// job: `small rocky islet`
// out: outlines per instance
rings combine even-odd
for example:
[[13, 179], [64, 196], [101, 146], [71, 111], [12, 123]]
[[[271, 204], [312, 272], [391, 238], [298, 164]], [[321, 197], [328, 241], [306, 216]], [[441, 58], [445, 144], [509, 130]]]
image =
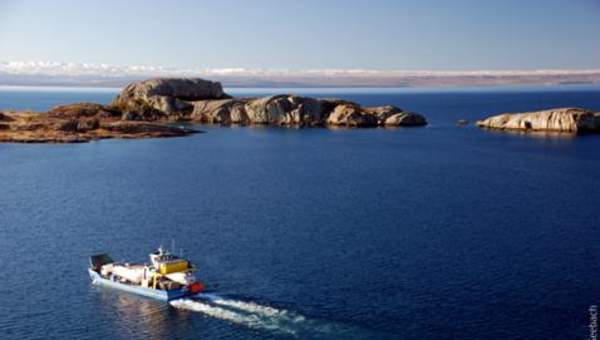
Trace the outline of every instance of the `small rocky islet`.
[[425, 117], [416, 113], [406, 112], [394, 106], [363, 107], [356, 103], [340, 99], [320, 99], [291, 95], [280, 95], [258, 98], [235, 98], [225, 93], [220, 83], [197, 78], [160, 78], [131, 83], [108, 105], [89, 103], [80, 103], [58, 106], [46, 112], [0, 112], [0, 142], [45, 143], [73, 143], [108, 138], [137, 138], [185, 136], [199, 131], [175, 124], [181, 122], [235, 125], [314, 126], [374, 127], [379, 126], [422, 126], [427, 124]]
[[476, 123], [478, 127], [495, 130], [524, 131], [572, 133], [596, 133], [600, 132], [600, 112], [594, 112], [580, 108], [558, 108], [533, 112], [517, 113], [506, 113], [494, 116], [481, 120]]

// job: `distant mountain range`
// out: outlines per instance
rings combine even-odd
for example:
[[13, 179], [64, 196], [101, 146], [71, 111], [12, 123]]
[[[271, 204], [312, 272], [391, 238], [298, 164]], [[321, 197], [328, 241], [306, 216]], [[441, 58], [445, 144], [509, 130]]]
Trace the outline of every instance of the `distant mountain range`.
[[215, 68], [177, 68], [146, 66], [119, 66], [99, 64], [51, 62], [14, 62], [0, 62], [0, 85], [51, 86], [121, 87], [132, 81], [157, 77], [198, 77], [221, 81], [226, 87], [408, 87], [453, 86], [506, 85], [517, 84], [600, 84], [600, 69], [574, 70], [482, 70], [454, 71], [335, 69], [298, 70], [278, 69]]

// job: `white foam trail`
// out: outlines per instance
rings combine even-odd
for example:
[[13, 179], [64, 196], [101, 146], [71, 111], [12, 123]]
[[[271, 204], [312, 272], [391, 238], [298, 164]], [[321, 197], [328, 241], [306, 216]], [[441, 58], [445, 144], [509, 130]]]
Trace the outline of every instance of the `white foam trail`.
[[185, 309], [200, 312], [210, 316], [229, 321], [240, 324], [251, 324], [257, 321], [259, 319], [255, 316], [251, 315], [245, 315], [221, 308], [208, 305], [201, 302], [187, 299], [179, 299], [169, 302], [174, 307], [180, 309]]
[[218, 305], [225, 306], [266, 317], [271, 317], [285, 319], [289, 321], [300, 322], [306, 319], [302, 316], [284, 309], [278, 309], [273, 307], [261, 305], [254, 302], [249, 302], [224, 298], [213, 294], [200, 294], [199, 296], [209, 299], [212, 302]]
[[195, 300], [185, 299], [178, 299], [169, 302], [174, 307], [180, 309], [185, 309], [203, 313], [206, 315], [228, 321], [251, 328], [261, 328], [285, 333], [291, 335], [295, 335], [296, 333], [293, 329], [280, 325], [277, 319], [270, 318], [265, 320], [265, 319], [256, 314], [244, 314], [204, 303]]
[[201, 312], [207, 315], [251, 328], [270, 330], [274, 332], [300, 338], [328, 339], [334, 334], [347, 339], [361, 339], [365, 337], [376, 337], [368, 332], [365, 336], [363, 330], [336, 323], [327, 322], [315, 319], [308, 319], [296, 312], [259, 304], [255, 302], [238, 300], [220, 296], [215, 294], [200, 293], [194, 297], [200, 300], [192, 299], [182, 299], [171, 301], [171, 305], [178, 308]]

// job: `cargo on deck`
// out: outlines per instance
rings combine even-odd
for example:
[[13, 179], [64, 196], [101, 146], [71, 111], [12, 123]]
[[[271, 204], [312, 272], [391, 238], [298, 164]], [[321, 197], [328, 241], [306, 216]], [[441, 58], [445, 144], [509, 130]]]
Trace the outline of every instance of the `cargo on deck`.
[[149, 255], [150, 264], [115, 263], [107, 254], [99, 254], [90, 257], [90, 266], [88, 270], [93, 284], [114, 288], [162, 300], [170, 300], [196, 294], [204, 291], [204, 285], [196, 280], [194, 273], [196, 269], [190, 262], [167, 251], [161, 247]]

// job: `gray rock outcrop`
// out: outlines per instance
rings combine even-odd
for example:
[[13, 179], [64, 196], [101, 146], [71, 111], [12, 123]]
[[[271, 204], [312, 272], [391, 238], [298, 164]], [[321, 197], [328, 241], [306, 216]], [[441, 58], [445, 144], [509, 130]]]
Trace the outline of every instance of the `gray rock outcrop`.
[[427, 124], [425, 118], [421, 115], [415, 113], [409, 112], [399, 112], [401, 113], [396, 113], [390, 116], [384, 121], [384, 125], [389, 126], [423, 126]]
[[245, 108], [248, 119], [252, 124], [264, 124], [284, 126], [297, 125], [317, 125], [321, 123], [321, 110], [319, 102], [315, 99], [311, 98], [289, 95], [279, 95], [254, 99], [247, 102]]
[[130, 84], [112, 101], [111, 106], [119, 110], [124, 113], [129, 114], [128, 118], [137, 118], [141, 120], [154, 120], [166, 117], [175, 119], [184, 117], [193, 111], [193, 106], [188, 101], [230, 98], [224, 93], [220, 83], [198, 78], [160, 78], [141, 81]]
[[326, 123], [329, 125], [340, 126], [359, 127], [378, 126], [378, 120], [376, 116], [369, 113], [356, 104], [341, 104], [336, 106], [327, 118]]
[[507, 113], [490, 117], [486, 119], [477, 122], [477, 126], [484, 128], [503, 130], [520, 130], [543, 131], [568, 132], [585, 132], [600, 131], [600, 113], [594, 113], [591, 111], [579, 108], [557, 108], [546, 110], [533, 112], [519, 113]]
[[312, 98], [289, 95], [278, 95], [269, 97], [257, 98], [242, 98], [218, 100], [205, 100], [192, 102], [194, 108], [190, 118], [195, 121], [211, 123], [230, 124], [242, 124], [273, 125], [285, 126], [294, 125], [304, 125], [308, 126], [319, 125], [322, 121], [320, 101]]

